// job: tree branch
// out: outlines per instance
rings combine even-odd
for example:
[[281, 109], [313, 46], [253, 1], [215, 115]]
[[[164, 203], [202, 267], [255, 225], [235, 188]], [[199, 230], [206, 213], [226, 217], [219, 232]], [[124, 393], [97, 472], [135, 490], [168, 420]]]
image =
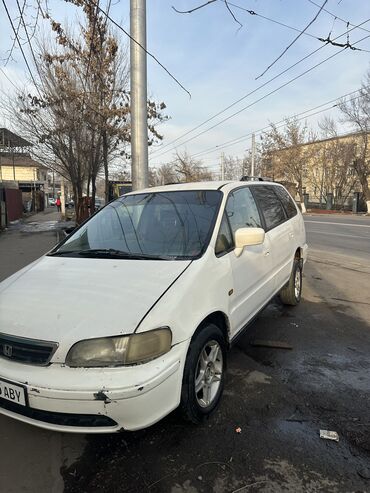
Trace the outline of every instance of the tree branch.
[[186, 11], [181, 11], [176, 8], [173, 5], [172, 8], [176, 13], [183, 14], [190, 14], [204, 7], [208, 6], [208, 5], [217, 1], [219, 0], [210, 0], [205, 3]]
[[[178, 9], [173, 6], [172, 5], [172, 9], [177, 13], [182, 14], [190, 14], [207, 6], [214, 3], [219, 0], [208, 0], [208, 1], [189, 10], [183, 11], [178, 10]], [[236, 23], [240, 25], [240, 28], [243, 27], [239, 20], [238, 20], [233, 12], [230, 7], [228, 0], [222, 0], [233, 19]]]

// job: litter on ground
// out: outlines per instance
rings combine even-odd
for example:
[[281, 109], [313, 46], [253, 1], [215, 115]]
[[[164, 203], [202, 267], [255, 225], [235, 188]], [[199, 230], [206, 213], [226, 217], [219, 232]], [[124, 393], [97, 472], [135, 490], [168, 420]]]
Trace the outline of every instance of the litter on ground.
[[320, 438], [334, 441], [339, 442], [339, 437], [338, 433], [334, 431], [324, 430], [320, 430]]

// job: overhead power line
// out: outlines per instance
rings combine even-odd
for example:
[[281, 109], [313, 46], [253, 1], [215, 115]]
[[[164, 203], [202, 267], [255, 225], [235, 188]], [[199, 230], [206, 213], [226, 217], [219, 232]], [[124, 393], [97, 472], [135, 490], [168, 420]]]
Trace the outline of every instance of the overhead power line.
[[96, 6], [102, 14], [106, 16], [106, 18], [110, 20], [112, 24], [113, 24], [119, 29], [131, 40], [141, 48], [149, 56], [176, 82], [176, 84], [180, 86], [189, 96], [191, 99], [191, 94], [180, 82], [159, 60], [157, 57], [150, 52], [136, 40], [131, 36], [129, 32], [125, 30], [122, 26], [111, 17], [107, 11], [106, 11], [98, 5]]
[[207, 6], [219, 0], [209, 0], [204, 3], [186, 11], [181, 11], [176, 8], [173, 5], [172, 8], [176, 13], [185, 14], [190, 14]]
[[324, 0], [324, 1], [319, 10], [314, 17], [306, 26], [289, 44], [275, 60], [269, 65], [268, 66], [256, 79], [258, 79], [264, 75], [276, 62], [284, 56], [284, 55], [293, 45], [307, 30], [316, 20], [321, 12], [323, 8], [326, 4], [328, 0]]
[[39, 94], [40, 98], [42, 97], [37, 84], [34, 77], [29, 65], [27, 58], [25, 55], [22, 45], [19, 39], [19, 37], [14, 25], [7, 6], [5, 0], [2, 0], [3, 5], [14, 34], [21, 52], [28, 71], [37, 91]]
[[[172, 5], [172, 9], [177, 13], [182, 14], [190, 14], [205, 7], [218, 1], [218, 0], [209, 0], [204, 3], [188, 10], [183, 11], [178, 9], [173, 6]], [[235, 22], [240, 25], [240, 28], [243, 27], [239, 20], [236, 17], [234, 13], [230, 7], [231, 3], [227, 0], [220, 0], [223, 4], [224, 3], [228, 11]]]
[[[11, 58], [12, 58], [12, 54], [15, 47], [17, 40], [17, 39], [16, 35], [13, 40], [13, 42], [8, 55], [4, 64], [4, 66], [6, 66]], [[17, 28], [16, 31], [18, 37], [19, 32], [21, 24], [21, 17], [18, 22]], [[28, 0], [23, 0], [22, 11], [21, 9], [22, 15], [26, 6], [26, 1]]]
[[[28, 31], [26, 23], [24, 19], [24, 15], [19, 3], [19, 0], [16, 0], [16, 1], [20, 16], [20, 21], [23, 27], [24, 32], [25, 32], [27, 40], [33, 59], [36, 69], [40, 77], [40, 73], [38, 65], [31, 41]], [[37, 86], [36, 87], [38, 90]]]
[[[323, 8], [323, 11], [327, 13], [333, 17], [333, 18], [338, 20], [346, 24], [347, 25], [356, 27], [356, 25], [344, 19], [333, 13], [325, 8]], [[320, 7], [320, 5], [316, 2], [313, 0], [308, 0], [310, 3], [318, 7]], [[367, 32], [370, 33], [370, 30], [367, 29], [363, 27], [357, 26], [357, 28]]]
[[[249, 15], [258, 17], [276, 24], [289, 29], [297, 32], [301, 32], [301, 30], [295, 27], [288, 25], [287, 24], [272, 18], [268, 17], [257, 12], [253, 10], [249, 9], [246, 8], [231, 2], [229, 2], [229, 5], [248, 13]], [[317, 39], [317, 37], [307, 32], [304, 32], [303, 34], [312, 38]]]
[[[175, 149], [178, 145], [182, 145], [192, 140], [205, 133], [205, 131], [197, 134], [183, 142], [181, 142], [176, 146], [172, 147], [163, 153], [162, 151], [199, 129], [247, 98], [266, 86], [298, 65], [323, 49], [327, 45], [322, 45], [305, 56], [290, 66], [273, 77], [224, 108], [199, 124], [168, 143], [160, 147], [152, 153], [152, 157], [159, 157]], [[349, 30], [337, 36], [334, 40], [338, 39], [349, 32], [365, 24], [370, 21], [370, 17], [356, 26], [355, 26]], [[322, 62], [320, 64], [328, 60], [334, 56], [344, 51], [346, 47], [326, 59]], [[354, 45], [368, 38], [367, 36], [352, 44]], [[215, 127], [213, 126], [205, 130], [208, 131]], [[318, 66], [316, 65], [307, 71], [309, 71]], [[299, 77], [295, 77], [292, 81], [297, 79]], [[226, 119], [219, 122], [223, 123]], [[308, 72], [306, 71], [301, 76]], [[159, 156], [155, 154], [160, 153]]]
[[[320, 62], [293, 78], [278, 87], [256, 100], [225, 118], [208, 128], [181, 143], [183, 145], [193, 140], [215, 128], [253, 106], [259, 102], [283, 88], [310, 72], [314, 69], [343, 52], [347, 49], [343, 47], [343, 49], [326, 58]], [[370, 35], [369, 35], [356, 42], [357, 43], [362, 41], [365, 39], [370, 38]], [[171, 151], [165, 151], [164, 153], [158, 156], [154, 156], [157, 158]], [[177, 147], [175, 147], [170, 150], [173, 150]]]
[[[209, 154], [213, 152], [217, 152], [228, 147], [233, 146], [242, 142], [249, 138], [254, 133], [257, 135], [264, 132], [265, 130], [269, 129], [271, 125], [276, 125], [280, 129], [280, 123], [284, 125], [287, 119], [291, 118], [295, 118], [299, 121], [306, 118], [309, 118], [316, 115], [330, 110], [336, 107], [338, 103], [334, 104], [331, 104], [332, 103], [344, 98], [352, 95], [357, 93], [362, 89], [359, 89], [343, 95], [314, 107], [294, 115], [272, 123], [266, 126], [243, 135], [237, 138], [227, 141], [216, 146], [213, 146], [202, 151], [192, 154], [192, 157], [196, 157]], [[352, 101], [358, 99], [361, 95], [355, 97], [348, 100], [348, 101]], [[332, 105], [324, 109], [323, 107], [328, 105], [328, 104]], [[307, 113], [312, 113], [308, 115]], [[314, 111], [314, 113], [310, 112]]]
[[[337, 134], [333, 137], [332, 138], [324, 139], [316, 141], [314, 140], [299, 144], [296, 146], [303, 146], [317, 143], [322, 142], [326, 140], [333, 140], [353, 135], [353, 131], [348, 132], [347, 130], [346, 132], [342, 132]], [[215, 172], [215, 173], [220, 171], [220, 164], [216, 162], [213, 163], [208, 165], [204, 165], [204, 168], [211, 171], [211, 172]], [[214, 162], [214, 158], [206, 158], [206, 160], [212, 159]]]
[[[338, 45], [330, 40], [330, 36], [331, 32], [328, 36], [329, 40], [314, 35], [308, 32], [303, 32], [298, 28], [287, 24], [275, 19], [268, 17], [257, 12], [246, 8], [241, 6], [234, 3], [229, 2], [230, 5], [236, 8], [246, 12], [250, 15], [260, 18], [275, 24], [286, 28], [296, 32], [300, 32], [304, 35], [322, 42], [327, 42], [336, 46]], [[349, 43], [347, 47], [359, 51], [370, 52], [369, 50], [358, 48], [353, 48]], [[355, 26], [353, 24], [343, 21], [351, 26]], [[365, 31], [370, 33], [370, 31], [363, 29]], [[362, 29], [360, 26], [358, 29]], [[333, 18], [333, 23], [335, 20]], [[345, 45], [340, 46], [344, 47]]]
[[18, 88], [14, 83], [8, 76], [4, 70], [0, 66], [0, 70], [4, 76], [15, 89], [18, 90]]

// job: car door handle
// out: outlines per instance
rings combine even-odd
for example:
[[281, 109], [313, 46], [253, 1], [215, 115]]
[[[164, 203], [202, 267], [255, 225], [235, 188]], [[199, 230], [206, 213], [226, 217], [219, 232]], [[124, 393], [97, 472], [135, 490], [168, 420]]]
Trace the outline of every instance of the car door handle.
[[292, 233], [289, 233], [290, 238], [294, 238], [294, 233], [290, 232]]
[[264, 256], [269, 256], [270, 255], [270, 251], [268, 250], [266, 250], [263, 252]]

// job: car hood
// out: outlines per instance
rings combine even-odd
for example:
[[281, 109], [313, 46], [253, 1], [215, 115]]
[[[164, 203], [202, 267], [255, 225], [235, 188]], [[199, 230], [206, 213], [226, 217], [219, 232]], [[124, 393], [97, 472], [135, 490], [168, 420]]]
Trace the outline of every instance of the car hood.
[[191, 261], [167, 261], [116, 259], [96, 259], [46, 256], [0, 283], [0, 332], [13, 335], [49, 341], [72, 343], [76, 341], [88, 338], [132, 333], [153, 305], [168, 288], [182, 273]]

